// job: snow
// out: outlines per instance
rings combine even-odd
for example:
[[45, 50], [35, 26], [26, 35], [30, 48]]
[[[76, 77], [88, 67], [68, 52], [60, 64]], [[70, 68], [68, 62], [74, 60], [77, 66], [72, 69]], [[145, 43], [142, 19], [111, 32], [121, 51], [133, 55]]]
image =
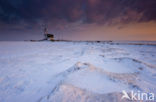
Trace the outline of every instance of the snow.
[[[111, 42], [52, 42], [46, 41], [40, 42], [18, 41], [4, 41], [0, 43], [0, 102], [104, 102], [102, 101], [111, 102], [120, 102], [122, 96], [121, 91], [125, 90], [129, 92], [132, 90], [150, 93], [151, 92], [156, 94], [156, 43], [154, 42], [139, 42], [119, 42], [121, 43]], [[126, 102], [128, 100], [121, 100]]]
[[[73, 74], [68, 76], [67, 81], [66, 79], [66, 83], [70, 84], [77, 87], [91, 91], [97, 93], [104, 93], [119, 92], [123, 89], [122, 88], [126, 90], [128, 90], [128, 87], [125, 85], [121, 83], [116, 82], [109, 79], [107, 76], [102, 73], [95, 71], [94, 72], [91, 68], [91, 70], [84, 70]], [[118, 87], [119, 86], [121, 87]]]

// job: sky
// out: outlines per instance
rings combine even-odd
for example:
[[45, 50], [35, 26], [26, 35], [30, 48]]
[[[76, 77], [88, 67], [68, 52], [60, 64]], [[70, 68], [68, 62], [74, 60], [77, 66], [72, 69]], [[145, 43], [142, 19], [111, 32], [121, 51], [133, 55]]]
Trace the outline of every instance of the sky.
[[156, 41], [156, 0], [0, 0], [0, 41], [9, 40], [27, 40], [40, 39], [44, 38], [43, 29], [45, 25], [48, 29], [48, 33], [54, 34], [55, 39], [74, 40], [116, 40], [127, 40], [134, 41], [132, 40], [145, 41]]

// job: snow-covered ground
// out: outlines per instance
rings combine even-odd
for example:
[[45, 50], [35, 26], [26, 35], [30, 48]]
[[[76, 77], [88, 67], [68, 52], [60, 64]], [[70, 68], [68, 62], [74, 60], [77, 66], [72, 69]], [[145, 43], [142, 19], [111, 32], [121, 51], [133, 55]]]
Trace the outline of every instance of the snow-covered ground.
[[[49, 41], [41, 42], [33, 42], [23, 41], [11, 42], [0, 42], [0, 102], [122, 102], [130, 102], [126, 99], [121, 99], [122, 95], [122, 91], [125, 90], [129, 94], [132, 90], [136, 92], [153, 93], [156, 95], [156, 44], [149, 45], [136, 44], [137, 42], [129, 44], [118, 44], [106, 42], [47, 42]], [[156, 102], [156, 96], [155, 99]]]

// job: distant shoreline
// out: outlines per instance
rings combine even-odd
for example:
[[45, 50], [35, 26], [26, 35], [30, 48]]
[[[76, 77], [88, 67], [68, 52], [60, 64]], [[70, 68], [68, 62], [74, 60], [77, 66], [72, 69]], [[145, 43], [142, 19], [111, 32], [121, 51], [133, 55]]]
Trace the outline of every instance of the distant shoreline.
[[156, 41], [110, 41], [112, 40], [104, 41], [80, 41], [66, 40], [56, 40], [52, 41], [44, 40], [26, 40], [22, 41], [0, 41], [1, 42], [81, 42], [96, 43], [101, 43], [115, 45], [151, 45], [154, 46], [152, 45], [156, 46]]

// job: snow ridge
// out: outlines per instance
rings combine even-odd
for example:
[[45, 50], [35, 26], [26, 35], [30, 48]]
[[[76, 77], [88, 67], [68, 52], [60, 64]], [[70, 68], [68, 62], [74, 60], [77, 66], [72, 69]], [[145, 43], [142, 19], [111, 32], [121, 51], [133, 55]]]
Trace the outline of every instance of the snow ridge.
[[49, 97], [53, 95], [59, 88], [62, 84], [67, 76], [70, 74], [83, 69], [86, 68], [87, 68], [88, 65], [85, 63], [84, 64], [80, 62], [77, 62], [75, 65], [68, 69], [63, 72], [60, 73], [55, 76], [52, 80], [54, 80], [59, 79], [59, 80], [55, 86], [47, 96], [43, 97], [42, 97], [37, 101], [40, 102], [44, 102], [44, 101], [49, 99]]

